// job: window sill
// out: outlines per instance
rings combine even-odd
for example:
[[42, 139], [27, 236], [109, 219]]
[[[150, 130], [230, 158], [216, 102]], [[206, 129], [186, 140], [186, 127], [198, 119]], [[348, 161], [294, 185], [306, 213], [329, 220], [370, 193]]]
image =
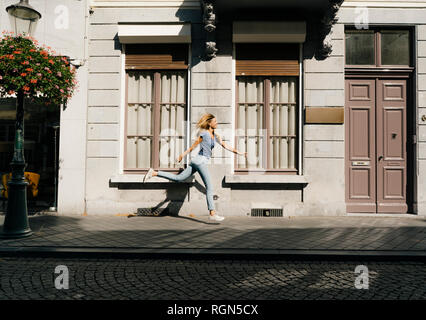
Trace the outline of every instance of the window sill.
[[225, 183], [230, 184], [303, 184], [307, 185], [308, 183], [306, 176], [294, 175], [272, 175], [258, 174], [238, 175], [233, 174], [229, 175], [225, 175]]
[[113, 184], [159, 184], [180, 183], [193, 184], [194, 182], [194, 178], [193, 176], [185, 180], [180, 182], [176, 182], [160, 177], [153, 177], [146, 182], [145, 183], [143, 182], [144, 174], [118, 174], [120, 175], [115, 175], [111, 177], [110, 178], [110, 183]]

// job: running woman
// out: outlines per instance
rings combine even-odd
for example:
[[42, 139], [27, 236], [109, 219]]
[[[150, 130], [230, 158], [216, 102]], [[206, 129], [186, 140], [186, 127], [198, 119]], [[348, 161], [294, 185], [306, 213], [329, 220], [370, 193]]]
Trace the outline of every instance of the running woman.
[[213, 199], [213, 189], [207, 164], [212, 154], [212, 149], [215, 147], [215, 138], [223, 148], [237, 154], [247, 157], [247, 152], [240, 152], [234, 148], [232, 148], [225, 144], [219, 135], [214, 133], [217, 126], [217, 121], [214, 115], [205, 113], [197, 123], [197, 128], [202, 129], [199, 136], [192, 146], [177, 158], [178, 163], [200, 143], [200, 149], [198, 154], [191, 161], [188, 167], [179, 174], [175, 174], [159, 170], [160, 171], [155, 171], [151, 167], [145, 176], [143, 182], [145, 182], [154, 176], [158, 176], [177, 182], [187, 179], [198, 171], [206, 187], [206, 197], [208, 209], [210, 213], [209, 219], [217, 221], [221, 221], [225, 218], [217, 214], [215, 210]]

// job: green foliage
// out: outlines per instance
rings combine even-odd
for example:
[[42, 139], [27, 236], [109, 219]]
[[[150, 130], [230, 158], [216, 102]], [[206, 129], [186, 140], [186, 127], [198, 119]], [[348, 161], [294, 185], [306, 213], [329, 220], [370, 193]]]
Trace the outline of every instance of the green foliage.
[[20, 90], [24, 93], [24, 96], [29, 98], [36, 103], [40, 103], [58, 105], [67, 101], [72, 96], [77, 84], [75, 77], [75, 67], [71, 66], [66, 58], [58, 55], [49, 47], [38, 45], [38, 41], [30, 36], [24, 35], [13, 36], [13, 33], [3, 32], [0, 42], [0, 97], [7, 97], [14, 94]]

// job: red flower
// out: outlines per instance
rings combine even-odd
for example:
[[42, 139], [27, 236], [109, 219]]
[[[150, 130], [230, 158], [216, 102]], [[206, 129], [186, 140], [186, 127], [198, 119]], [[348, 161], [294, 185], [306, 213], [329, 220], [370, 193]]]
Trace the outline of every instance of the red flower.
[[21, 54], [23, 52], [19, 51], [15, 51], [12, 53], [17, 54]]
[[26, 70], [30, 72], [34, 70], [31, 68], [26, 68]]
[[37, 83], [37, 79], [31, 79], [30, 82], [33, 83]]
[[27, 74], [25, 73], [21, 73], [21, 76], [25, 77]]
[[48, 62], [52, 64], [54, 64], [54, 61], [50, 59]]
[[30, 89], [30, 87], [26, 86], [23, 87], [24, 91], [29, 91]]

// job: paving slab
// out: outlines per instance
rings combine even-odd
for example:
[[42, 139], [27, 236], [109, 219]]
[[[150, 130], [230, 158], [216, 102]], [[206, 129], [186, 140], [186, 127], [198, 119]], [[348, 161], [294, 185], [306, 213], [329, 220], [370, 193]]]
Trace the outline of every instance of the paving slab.
[[[30, 226], [33, 232], [32, 236], [19, 239], [0, 239], [0, 253], [27, 252], [141, 253], [208, 254], [311, 255], [400, 256], [426, 257], [426, 217], [414, 216], [397, 217], [387, 216], [311, 216], [289, 217], [228, 217], [220, 223], [210, 221], [207, 216], [160, 216], [156, 217], [138, 216], [91, 216], [40, 214], [29, 217]], [[3, 225], [4, 216], [0, 216], [0, 225]]]

